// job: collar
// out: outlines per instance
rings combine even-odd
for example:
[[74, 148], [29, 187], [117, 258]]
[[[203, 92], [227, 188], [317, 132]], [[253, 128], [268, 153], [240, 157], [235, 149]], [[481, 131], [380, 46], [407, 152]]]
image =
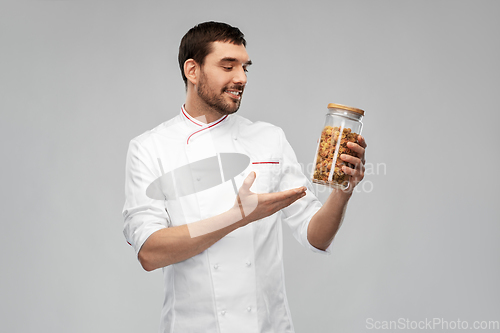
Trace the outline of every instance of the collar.
[[189, 144], [189, 141], [191, 137], [203, 131], [211, 129], [218, 126], [220, 124], [224, 122], [228, 117], [228, 115], [225, 115], [221, 118], [213, 122], [207, 124], [200, 121], [195, 118], [193, 118], [185, 109], [183, 104], [181, 107], [181, 113], [180, 111], [181, 116], [186, 122], [190, 128], [194, 127], [194, 131], [187, 137], [186, 144]]

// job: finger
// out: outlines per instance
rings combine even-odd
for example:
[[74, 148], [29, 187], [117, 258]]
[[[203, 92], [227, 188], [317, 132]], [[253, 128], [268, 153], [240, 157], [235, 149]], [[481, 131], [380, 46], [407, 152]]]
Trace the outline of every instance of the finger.
[[306, 192], [296, 191], [298, 189], [290, 189], [292, 190], [281, 191], [283, 192], [268, 193], [258, 194], [258, 204], [261, 208], [264, 216], [269, 216], [290, 205], [297, 200], [306, 195]]
[[288, 198], [299, 197], [305, 194], [306, 190], [306, 187], [299, 187], [301, 188], [296, 188], [283, 191], [279, 192], [271, 193], [269, 193], [273, 195], [272, 198], [279, 201], [280, 200], [285, 200]]
[[368, 147], [367, 146], [367, 144], [363, 136], [359, 135], [358, 136], [358, 143], [364, 148]]
[[241, 192], [241, 190], [245, 191], [249, 191], [250, 188], [253, 184], [256, 178], [256, 173], [253, 171], [249, 173], [249, 174], [245, 179], [240, 189]]
[[306, 196], [306, 192], [295, 192], [297, 193], [292, 193], [291, 195], [283, 193], [284, 195], [274, 198], [273, 206], [275, 207], [274, 210], [277, 211], [282, 209], [290, 205], [299, 199], [305, 196]]
[[278, 192], [270, 193], [266, 193], [262, 194], [262, 199], [264, 200], [268, 200], [272, 202], [276, 202], [285, 201], [289, 199], [293, 201], [294, 201], [303, 196], [306, 195], [306, 187], [301, 187]]
[[300, 195], [298, 196], [305, 194], [307, 188], [304, 186], [301, 187], [292, 189], [283, 191], [280, 193], [286, 192], [284, 193], [288, 192], [292, 195], [290, 196], [296, 195]]
[[355, 152], [358, 156], [359, 157], [363, 157], [365, 153], [365, 148], [364, 148], [360, 145], [352, 142], [348, 142], [347, 145], [348, 148]]
[[354, 177], [362, 179], [364, 177], [365, 167], [363, 166], [360, 168], [354, 168], [354, 169], [347, 166], [342, 166], [342, 171], [346, 174], [351, 176]]
[[358, 168], [365, 163], [360, 159], [360, 158], [346, 154], [341, 154], [340, 157], [342, 160], [348, 163], [352, 164], [357, 168]]

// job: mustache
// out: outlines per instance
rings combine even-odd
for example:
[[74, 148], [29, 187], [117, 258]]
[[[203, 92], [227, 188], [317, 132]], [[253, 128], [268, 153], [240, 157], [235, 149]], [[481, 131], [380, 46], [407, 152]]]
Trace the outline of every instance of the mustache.
[[232, 89], [233, 90], [239, 90], [243, 91], [245, 87], [245, 85], [232, 85], [234, 86], [226, 87], [225, 86], [224, 90]]

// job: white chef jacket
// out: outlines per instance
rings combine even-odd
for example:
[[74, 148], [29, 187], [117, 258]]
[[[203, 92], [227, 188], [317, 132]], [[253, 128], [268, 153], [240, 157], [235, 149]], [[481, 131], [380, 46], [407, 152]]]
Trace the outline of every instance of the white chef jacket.
[[314, 247], [307, 240], [308, 222], [321, 205], [311, 191], [311, 184], [304, 175], [293, 151], [280, 128], [264, 122], [252, 122], [236, 114], [225, 116], [209, 125], [192, 118], [182, 107], [178, 116], [131, 140], [127, 156], [125, 189], [126, 199], [123, 211], [124, 219], [124, 234], [129, 244], [133, 246], [137, 254], [148, 237], [153, 233], [161, 229], [197, 221], [223, 213], [232, 207], [236, 197], [231, 180], [203, 191], [171, 200], [160, 200], [152, 199], [146, 195], [146, 189], [155, 179], [176, 168], [221, 153], [242, 153], [250, 157], [250, 165], [234, 179], [238, 189], [250, 171], [256, 171], [256, 179], [250, 190], [257, 193], [274, 192], [307, 185], [307, 195], [271, 216], [251, 223], [230, 233], [198, 255], [163, 268], [165, 292], [160, 329], [160, 333], [246, 333], [275, 333], [294, 332], [285, 290], [282, 254], [282, 221], [286, 222], [293, 232], [294, 237], [304, 246], [315, 252], [330, 254], [330, 247], [325, 252]]

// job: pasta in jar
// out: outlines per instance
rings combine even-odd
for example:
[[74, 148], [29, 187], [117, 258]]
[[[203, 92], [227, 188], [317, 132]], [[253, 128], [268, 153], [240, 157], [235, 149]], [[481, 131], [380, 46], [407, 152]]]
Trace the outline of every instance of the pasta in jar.
[[325, 122], [318, 141], [317, 152], [315, 156], [311, 178], [314, 183], [345, 189], [349, 187], [349, 175], [343, 172], [342, 167], [347, 166], [353, 168], [349, 163], [345, 162], [340, 158], [342, 154], [356, 156], [356, 154], [347, 147], [348, 142], [358, 143], [357, 139], [362, 130], [363, 125], [362, 120], [364, 114], [363, 110], [339, 104], [330, 103], [328, 106], [328, 112], [325, 118]]

